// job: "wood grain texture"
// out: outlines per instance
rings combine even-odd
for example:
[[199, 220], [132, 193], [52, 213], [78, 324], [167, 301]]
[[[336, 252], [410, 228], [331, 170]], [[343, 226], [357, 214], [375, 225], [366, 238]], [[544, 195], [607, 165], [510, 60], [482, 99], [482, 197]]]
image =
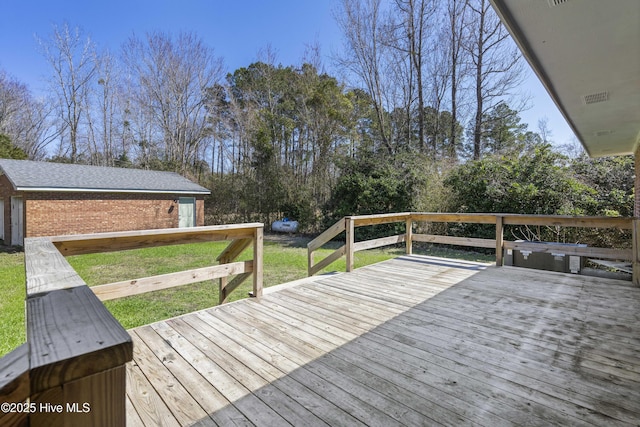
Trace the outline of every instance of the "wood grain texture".
[[[144, 363], [130, 365], [130, 371], [143, 378], [146, 384], [129, 386], [128, 396], [139, 418], [151, 395], [171, 392], [165, 384], [179, 382], [192, 396], [202, 390], [215, 390], [205, 409], [206, 416], [194, 412], [193, 419], [183, 418], [189, 411], [168, 395], [156, 403], [173, 416], [166, 422], [197, 423], [212, 419], [216, 424], [277, 425], [320, 425], [389, 426], [398, 425], [541, 426], [636, 425], [640, 415], [640, 321], [640, 290], [627, 282], [540, 271], [421, 256], [406, 256], [358, 269], [353, 272], [314, 278], [255, 299], [239, 301], [135, 329], [134, 340], [142, 340], [167, 369], [141, 367]], [[150, 416], [148, 426], [158, 421]]]
[[[65, 418], [64, 413], [60, 412], [55, 413], [55, 412], [42, 411], [38, 409], [34, 413], [30, 414], [30, 426], [64, 427], [65, 423]], [[58, 386], [41, 392], [34, 393], [31, 398], [31, 402], [35, 402], [37, 409], [42, 405], [64, 405], [64, 395], [62, 386]]]
[[368, 226], [374, 225], [391, 223], [398, 222], [404, 222], [411, 217], [411, 213], [392, 213], [390, 214], [377, 214], [371, 215], [351, 216], [346, 218], [350, 218], [353, 222], [355, 227]]
[[546, 215], [530, 215], [508, 214], [501, 214], [504, 218], [504, 225], [530, 225], [553, 226], [575, 227], [598, 228], [606, 228], [631, 229], [631, 223], [632, 219], [627, 217], [594, 217], [572, 216]]
[[345, 227], [346, 235], [346, 244], [345, 242], [346, 249], [345, 253], [346, 259], [346, 271], [350, 272], [354, 269], [354, 265], [355, 259], [354, 260], [355, 230], [355, 220], [351, 217], [346, 217]]
[[[10, 402], [11, 403], [24, 402], [30, 397], [29, 384], [29, 371], [28, 348], [28, 344], [23, 344], [11, 352], [0, 359], [0, 403]], [[0, 425], [5, 426], [24, 426], [28, 425], [28, 414], [17, 412], [4, 412], [0, 411]]]
[[104, 301], [173, 287], [210, 280], [253, 271], [253, 261], [238, 262], [206, 267], [178, 272], [130, 280], [91, 287], [91, 289], [100, 300]]
[[314, 264], [309, 264], [308, 274], [311, 276], [322, 270], [329, 265], [344, 256], [346, 252], [346, 245], [342, 245], [342, 246], [320, 261]]
[[496, 237], [495, 241], [496, 255], [496, 266], [503, 266], [503, 257], [504, 247], [503, 249], [504, 240], [503, 217], [498, 215], [496, 218]]
[[141, 369], [135, 364], [129, 364], [127, 367], [127, 393], [132, 405], [136, 411], [134, 415], [130, 416], [128, 411], [127, 425], [131, 418], [141, 422], [146, 426], [159, 426], [176, 427], [181, 426], [163, 401], [154, 388], [148, 381]]
[[27, 304], [27, 335], [30, 348], [30, 385], [32, 394], [90, 375], [123, 365], [132, 358], [132, 342], [128, 334], [88, 287], [84, 286], [41, 294], [28, 299]]
[[32, 403], [45, 405], [60, 404], [64, 410], [56, 414], [39, 410], [29, 416], [29, 425], [102, 426], [118, 426], [123, 424], [125, 419], [125, 365], [132, 357], [132, 344], [130, 336], [114, 318], [66, 261], [52, 242], [46, 238], [25, 239], [25, 254], [27, 297], [26, 306], [27, 348], [28, 372], [26, 389]]
[[[198, 398], [198, 390], [188, 391], [174, 376], [163, 361], [157, 357], [154, 349], [147, 344], [137, 336], [136, 343], [134, 350], [134, 355], [137, 366], [148, 376], [152, 376], [155, 380], [157, 385], [155, 388], [163, 402], [165, 402], [180, 425], [189, 425], [195, 420], [199, 420], [207, 417], [207, 414], [196, 399]], [[137, 335], [133, 331], [132, 336]]]
[[[88, 235], [25, 239], [25, 258], [27, 282], [27, 329], [28, 343], [1, 360], [0, 367], [0, 392], [5, 399], [22, 399], [31, 398], [32, 402], [47, 404], [63, 404], [65, 409], [62, 414], [2, 415], [2, 422], [7, 425], [58, 425], [119, 426], [124, 424], [127, 408], [132, 411], [131, 423], [137, 425], [154, 421], [160, 423], [168, 419], [166, 413], [160, 412], [156, 418], [139, 407], [125, 393], [125, 364], [133, 358], [133, 344], [130, 336], [105, 308], [95, 294], [109, 299], [232, 275], [243, 278], [254, 274], [254, 296], [262, 296], [263, 224], [254, 223], [182, 229], [149, 230]], [[233, 240], [222, 255], [227, 262], [222, 265], [100, 286], [91, 291], [63, 257], [68, 255], [112, 251], [154, 246], [209, 241], [213, 240]], [[255, 261], [228, 262], [239, 255], [252, 242]], [[132, 384], [145, 383], [138, 375], [139, 371], [134, 369], [128, 373]], [[148, 366], [159, 366], [156, 360], [147, 352]], [[190, 418], [206, 415], [205, 411], [189, 414]], [[230, 281], [228, 290], [232, 290], [240, 280]], [[80, 412], [69, 415], [69, 408], [75, 408]], [[208, 424], [206, 419], [195, 422]], [[83, 404], [89, 405], [89, 412]]]
[[460, 222], [484, 224], [495, 224], [495, 214], [477, 213], [469, 213], [465, 214], [459, 213], [412, 213], [411, 218], [417, 222]]
[[231, 242], [215, 260], [225, 263], [235, 260], [243, 251], [251, 245], [252, 239], [244, 238], [246, 239], [238, 239]]
[[421, 234], [413, 234], [413, 240], [419, 242], [435, 243], [456, 245], [459, 246], [465, 246], [489, 248], [496, 248], [496, 240], [492, 239], [469, 238], [465, 237], [458, 237], [437, 235]]
[[253, 250], [254, 259], [253, 266], [253, 288], [252, 297], [261, 297], [263, 293], [263, 277], [264, 273], [263, 269], [264, 259], [264, 249], [263, 245], [264, 241], [263, 227], [258, 227], [254, 229]]
[[66, 289], [81, 286], [87, 286], [84, 282], [61, 254], [50, 240], [46, 238], [25, 238], [25, 264], [27, 297], [33, 296], [38, 294], [60, 289]]
[[321, 247], [341, 233], [345, 231], [345, 220], [346, 219], [342, 218], [310, 242], [308, 243], [307, 247], [309, 252], [313, 252], [317, 249]]
[[13, 412], [8, 413], [0, 413], [0, 425], [7, 427], [29, 427], [29, 422], [30, 422], [28, 414]]
[[[634, 219], [632, 225], [633, 225], [632, 244], [632, 280], [635, 286], [640, 287], [640, 219]], [[636, 210], [640, 209], [640, 205], [635, 207]], [[640, 179], [640, 177], [636, 177], [636, 181]]]
[[407, 218], [405, 222], [405, 251], [406, 255], [412, 255], [413, 249], [412, 250], [413, 234], [413, 221], [411, 218]]
[[[311, 276], [339, 258], [336, 252], [316, 265], [313, 252], [341, 232], [346, 230], [345, 254], [346, 258], [346, 272], [353, 271], [353, 252], [398, 243], [394, 236], [361, 242], [353, 242], [353, 228], [388, 223], [405, 222], [406, 231], [404, 237], [407, 255], [412, 253], [412, 241], [496, 249], [496, 265], [502, 265], [503, 248], [513, 249], [516, 242], [503, 242], [503, 225], [528, 225], [560, 227], [612, 228], [624, 230], [633, 228], [632, 218], [618, 217], [596, 217], [545, 215], [530, 215], [495, 213], [459, 213], [407, 212], [399, 213], [352, 216], [345, 217], [308, 244], [308, 275]], [[496, 239], [484, 239], [421, 234], [414, 234], [411, 229], [413, 222], [431, 222], [489, 224], [496, 226]], [[600, 258], [632, 260], [634, 251], [626, 249], [602, 248], [571, 248], [566, 250], [567, 254]], [[638, 267], [636, 276], [640, 276], [640, 267]], [[640, 283], [640, 279], [635, 279], [634, 283]]]
[[0, 402], [21, 402], [29, 397], [29, 357], [28, 355], [29, 349], [27, 344], [23, 344], [0, 359]]
[[123, 365], [96, 374], [73, 381], [64, 385], [63, 389], [64, 421], [65, 427], [118, 427], [126, 424], [126, 369]]
[[125, 250], [138, 248], [213, 241], [253, 238], [253, 229], [264, 226], [260, 223], [248, 223], [246, 224], [236, 224], [174, 229], [144, 230], [120, 232], [102, 233], [74, 236], [56, 236], [49, 238], [64, 256]]
[[375, 239], [364, 241], [356, 242], [353, 247], [354, 252], [385, 246], [401, 243], [405, 242], [406, 235], [395, 235], [397, 236], [392, 236]]
[[495, 213], [468, 213], [464, 214], [448, 213], [412, 213], [411, 217], [416, 221], [439, 222], [461, 222], [476, 223], [495, 224], [497, 215], [504, 217], [504, 225], [530, 225], [553, 226], [580, 227], [608, 228], [631, 229], [631, 218], [623, 217], [594, 217], [574, 216], [552, 215], [538, 215]]
[[241, 285], [245, 281], [253, 274], [248, 272], [238, 275], [228, 282], [226, 280], [220, 281], [219, 292], [219, 304], [223, 304], [226, 303], [231, 293]]

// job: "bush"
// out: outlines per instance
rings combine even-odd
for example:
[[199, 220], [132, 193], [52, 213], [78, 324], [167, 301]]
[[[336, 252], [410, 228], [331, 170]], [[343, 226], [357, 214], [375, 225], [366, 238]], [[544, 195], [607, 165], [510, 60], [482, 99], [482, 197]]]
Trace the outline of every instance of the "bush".
[[593, 197], [596, 201], [590, 207], [589, 215], [608, 216], [623, 216], [632, 217], [634, 205], [634, 161], [633, 156], [626, 156], [595, 158], [589, 158], [585, 154], [571, 162], [571, 168], [576, 178], [595, 190]]
[[[341, 217], [352, 215], [363, 215], [404, 212], [424, 209], [431, 195], [426, 191], [429, 177], [429, 171], [433, 165], [423, 156], [404, 153], [391, 158], [371, 155], [355, 159], [351, 158], [343, 159], [340, 176], [331, 198], [324, 208], [325, 228], [331, 225]], [[385, 224], [356, 229], [356, 240], [362, 240], [404, 233], [405, 224]]]
[[[568, 166], [568, 159], [563, 155], [552, 150], [549, 144], [537, 144], [530, 152], [505, 156], [492, 156], [459, 165], [444, 182], [452, 191], [455, 210], [459, 212], [470, 212], [563, 215], [583, 215], [594, 211], [596, 190], [578, 180]], [[464, 224], [451, 226], [450, 231], [455, 235], [460, 235], [492, 238], [495, 232], [493, 226], [484, 226]], [[562, 236], [552, 229], [535, 229], [509, 228], [506, 233], [521, 238], [532, 238], [557, 240]], [[565, 234], [563, 238], [572, 238]]]
[[243, 215], [242, 203], [240, 195], [242, 192], [242, 182], [239, 178], [229, 175], [220, 176], [216, 175], [212, 175], [208, 187], [211, 191], [211, 195], [205, 197], [205, 224], [210, 225], [240, 223], [250, 221], [246, 214]]

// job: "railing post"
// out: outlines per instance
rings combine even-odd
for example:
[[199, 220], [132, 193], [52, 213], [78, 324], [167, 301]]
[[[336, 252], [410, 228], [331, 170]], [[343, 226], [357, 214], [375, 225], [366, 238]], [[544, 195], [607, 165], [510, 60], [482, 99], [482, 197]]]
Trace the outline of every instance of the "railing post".
[[30, 416], [29, 425], [34, 427], [58, 425], [73, 426], [121, 426], [126, 424], [126, 364], [112, 369], [75, 380], [62, 385], [31, 396], [30, 402], [36, 409]]
[[[26, 343], [18, 347], [8, 354], [0, 358], [0, 403], [14, 403], [25, 402], [30, 396], [29, 371], [29, 345]], [[29, 414], [24, 412], [9, 412], [0, 410], [0, 425], [7, 426], [25, 426], [29, 425]]]
[[503, 241], [504, 237], [503, 234], [503, 219], [504, 217], [500, 215], [496, 215], [496, 266], [500, 268], [503, 264]]
[[407, 255], [412, 255], [412, 228], [413, 220], [411, 215], [407, 218], [406, 223], [406, 234], [405, 238], [406, 252]]
[[[25, 243], [26, 305], [26, 320], [29, 357], [29, 380], [30, 400], [37, 410], [31, 414], [29, 422], [31, 426], [63, 425], [68, 426], [123, 426], [126, 422], [126, 363], [133, 359], [133, 345], [130, 335], [111, 314], [47, 238], [26, 238]], [[42, 411], [42, 407], [49, 408], [50, 412]]]
[[[221, 305], [226, 302], [230, 292], [228, 288], [229, 281], [228, 280], [228, 276], [224, 276], [219, 278], [219, 300], [218, 304]], [[220, 265], [225, 264], [231, 262], [230, 256], [225, 253], [223, 253], [218, 259]]]
[[256, 228], [254, 233], [253, 264], [253, 297], [261, 297], [263, 293], [263, 226]]
[[352, 217], [345, 217], [346, 243], [346, 271], [349, 272], [353, 271], [354, 267], [354, 221]]
[[[228, 286], [228, 277], [224, 276], [226, 277], [223, 277], [219, 278], [219, 300], [218, 304], [221, 305], [225, 302], [228, 297], [227, 284]], [[220, 259], [220, 264], [224, 264], [227, 263], [227, 259]]]
[[632, 221], [632, 252], [633, 250], [632, 259], [632, 283], [636, 286], [640, 286], [640, 220], [636, 216]]
[[636, 286], [640, 286], [640, 222], [640, 146], [637, 146], [634, 155], [634, 169], [635, 173], [634, 186], [635, 191], [634, 206], [632, 224], [632, 283]]

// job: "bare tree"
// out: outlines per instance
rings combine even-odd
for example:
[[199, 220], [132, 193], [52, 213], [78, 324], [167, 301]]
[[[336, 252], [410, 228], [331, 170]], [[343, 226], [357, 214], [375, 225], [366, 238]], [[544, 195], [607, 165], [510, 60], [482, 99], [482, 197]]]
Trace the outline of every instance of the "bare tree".
[[89, 131], [89, 144], [92, 156], [92, 163], [108, 166], [113, 166], [118, 158], [127, 155], [127, 144], [121, 145], [123, 138], [124, 113], [122, 91], [117, 76], [119, 75], [116, 61], [110, 52], [106, 51], [96, 55], [95, 62], [97, 66], [95, 84], [91, 88], [90, 96], [87, 97], [88, 111], [87, 119]]
[[68, 140], [70, 152], [70, 160], [75, 163], [79, 158], [81, 124], [87, 108], [86, 100], [91, 81], [96, 72], [95, 53], [95, 47], [89, 36], [84, 35], [81, 29], [77, 27], [72, 29], [65, 23], [62, 27], [54, 26], [53, 31], [49, 39], [38, 39], [40, 49], [54, 71], [50, 81], [58, 118], [62, 122], [61, 132], [64, 137], [61, 141]]
[[431, 89], [428, 98], [434, 112], [433, 117], [433, 123], [430, 123], [430, 134], [426, 138], [431, 138], [430, 145], [433, 158], [436, 159], [440, 153], [441, 157], [455, 158], [455, 141], [445, 141], [445, 135], [450, 129], [444, 129], [445, 125], [442, 121], [442, 113], [445, 108], [445, 99], [452, 80], [451, 76], [453, 71], [454, 66], [451, 62], [450, 49], [452, 48], [448, 42], [448, 35], [444, 25], [441, 23], [437, 27], [434, 25], [432, 42], [430, 42], [428, 75]]
[[28, 157], [35, 160], [42, 159], [46, 154], [45, 150], [48, 144], [57, 137], [50, 125], [49, 118], [51, 110], [46, 103], [33, 98], [27, 86], [13, 78], [9, 77], [4, 70], [0, 70], [0, 134], [8, 135], [13, 144], [24, 150]]
[[547, 116], [538, 119], [537, 125], [538, 133], [543, 143], [553, 144], [553, 133], [549, 126], [549, 120]]
[[147, 125], [137, 124], [140, 129], [150, 126], [154, 130], [147, 136], [154, 137], [155, 141], [140, 141], [149, 144], [155, 143], [162, 148], [164, 160], [168, 166], [184, 173], [189, 165], [195, 162], [201, 144], [209, 135], [209, 128], [206, 90], [220, 81], [223, 75], [223, 65], [222, 60], [214, 56], [213, 50], [204, 44], [202, 40], [192, 33], [180, 33], [176, 37], [160, 32], [155, 32], [146, 35], [144, 39], [133, 36], [123, 45], [123, 59], [133, 81], [132, 87], [134, 91], [132, 100], [142, 112], [137, 118], [153, 120]]
[[[389, 25], [388, 38], [387, 42], [391, 48], [388, 52], [389, 58], [388, 62], [389, 74], [386, 86], [387, 97], [391, 100], [389, 104], [394, 107], [391, 113], [391, 139], [395, 141], [395, 145], [402, 143], [407, 147], [411, 147], [418, 139], [415, 134], [414, 117], [415, 119], [415, 70], [406, 50], [397, 48], [398, 42], [394, 35], [401, 26], [392, 20]], [[418, 142], [418, 148], [420, 148], [421, 142]]]
[[389, 153], [393, 155], [394, 149], [390, 136], [390, 131], [386, 114], [392, 108], [387, 108], [387, 99], [385, 93], [385, 62], [389, 57], [385, 55], [388, 49], [384, 43], [385, 29], [381, 0], [342, 0], [340, 9], [336, 12], [336, 20], [344, 35], [344, 51], [342, 56], [336, 59], [339, 66], [349, 71], [360, 80], [373, 100], [381, 141]]
[[[417, 97], [418, 101], [417, 112], [419, 145], [426, 148], [427, 143], [425, 135], [425, 97], [426, 87], [425, 69], [428, 65], [428, 59], [427, 40], [433, 23], [430, 22], [436, 10], [435, 3], [431, 0], [395, 0], [401, 19], [401, 37], [395, 38], [399, 41], [406, 37], [405, 43], [399, 43], [396, 47], [402, 50], [406, 50], [414, 72]], [[435, 154], [435, 145], [431, 147]]]
[[[466, 62], [463, 57], [465, 51], [462, 47], [466, 44], [465, 35], [467, 35], [466, 27], [467, 23], [465, 19], [468, 0], [449, 0], [447, 4], [447, 27], [448, 43], [446, 43], [450, 57], [450, 93], [451, 111], [450, 148], [453, 151], [458, 146], [456, 126], [461, 117], [459, 105], [461, 88], [461, 84], [465, 77], [467, 72]], [[450, 152], [451, 156], [455, 155], [455, 152]]]
[[16, 138], [18, 145], [26, 152], [29, 159], [34, 160], [43, 160], [47, 155], [47, 150], [50, 144], [59, 138], [59, 134], [54, 126], [51, 125], [51, 117], [53, 112], [50, 106], [42, 100], [32, 100], [28, 109], [23, 112], [22, 119], [23, 126], [20, 132]]
[[0, 70], [0, 133], [7, 134], [11, 134], [19, 116], [22, 111], [27, 108], [27, 100], [29, 97], [28, 89], [25, 85], [14, 79], [9, 77], [4, 70]]
[[[475, 115], [473, 127], [473, 159], [479, 159], [482, 151], [481, 144], [482, 140], [483, 118], [487, 112], [512, 95], [514, 90], [520, 85], [525, 76], [520, 53], [491, 6], [488, 0], [470, 0], [468, 3], [470, 36], [467, 48], [471, 58], [473, 67], [475, 99]], [[516, 111], [521, 110], [516, 107]]]

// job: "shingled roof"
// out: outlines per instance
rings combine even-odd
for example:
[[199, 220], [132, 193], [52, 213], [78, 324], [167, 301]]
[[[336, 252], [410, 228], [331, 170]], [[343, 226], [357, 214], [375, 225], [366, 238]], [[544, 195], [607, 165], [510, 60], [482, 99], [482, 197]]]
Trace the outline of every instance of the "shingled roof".
[[189, 194], [210, 194], [209, 190], [187, 179], [176, 173], [135, 169], [43, 162], [20, 160], [0, 159], [0, 173], [4, 173], [17, 191], [92, 192], [156, 193]]

